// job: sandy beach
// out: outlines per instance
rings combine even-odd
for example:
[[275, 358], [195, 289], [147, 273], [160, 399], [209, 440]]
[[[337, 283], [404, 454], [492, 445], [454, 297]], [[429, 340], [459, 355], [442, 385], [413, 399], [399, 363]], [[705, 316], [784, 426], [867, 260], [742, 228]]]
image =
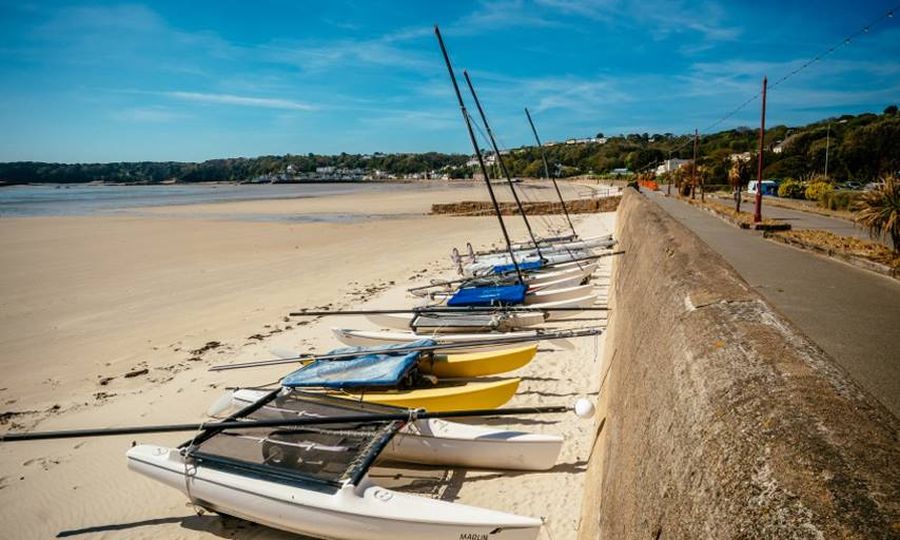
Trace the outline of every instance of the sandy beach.
[[[0, 218], [0, 398], [3, 430], [55, 429], [205, 420], [205, 409], [228, 387], [274, 383], [290, 369], [286, 366], [218, 373], [207, 372], [209, 365], [272, 357], [270, 349], [322, 351], [339, 346], [328, 330], [333, 326], [370, 327], [363, 319], [302, 319], [285, 317], [295, 308], [412, 304], [404, 288], [453, 271], [448, 256], [451, 247], [495, 245], [501, 239], [495, 218], [427, 216], [431, 203], [486, 199], [482, 185], [296, 199], [244, 201], [131, 209], [114, 215]], [[287, 538], [287, 534], [239, 520], [210, 514], [197, 515], [180, 493], [127, 471], [123, 454], [133, 441], [175, 445], [190, 437], [190, 433], [4, 444], [0, 446], [0, 521], [8, 538]], [[573, 538], [576, 534], [585, 466], [595, 424], [570, 414], [508, 420], [514, 429], [563, 434], [567, 438], [557, 467], [544, 473], [428, 469], [391, 465], [375, 467], [370, 476], [381, 485], [427, 496], [546, 518], [542, 538]], [[515, 374], [524, 380], [510, 406], [573, 403], [578, 396], [597, 394], [603, 339], [581, 339], [574, 350], [543, 349], [532, 363]], [[612, 232], [613, 213], [575, 216], [576, 227], [586, 236]], [[593, 280], [604, 305], [610, 260], [605, 258]], [[555, 198], [551, 187], [527, 188], [530, 201]], [[588, 196], [590, 187], [565, 184], [566, 197]], [[507, 220], [514, 238], [524, 239], [522, 220], [512, 217]], [[540, 227], [564, 222], [558, 217], [535, 219]]]

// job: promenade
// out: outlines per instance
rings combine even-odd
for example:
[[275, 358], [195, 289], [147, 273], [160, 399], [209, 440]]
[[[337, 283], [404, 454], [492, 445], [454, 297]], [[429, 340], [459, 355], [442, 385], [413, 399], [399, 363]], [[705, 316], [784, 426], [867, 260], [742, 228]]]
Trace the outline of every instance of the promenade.
[[[757, 290], [778, 310], [790, 319], [797, 327], [837, 361], [859, 384], [870, 392], [896, 416], [900, 417], [900, 345], [897, 338], [900, 327], [900, 281], [850, 266], [841, 262], [764, 239], [761, 233], [741, 230], [707, 213], [660, 192], [647, 192], [648, 196], [725, 258], [751, 286]], [[828, 219], [825, 225], [842, 226], [839, 220], [763, 205], [763, 217], [794, 217], [796, 213], [809, 222]], [[809, 224], [799, 228], [812, 228]]]

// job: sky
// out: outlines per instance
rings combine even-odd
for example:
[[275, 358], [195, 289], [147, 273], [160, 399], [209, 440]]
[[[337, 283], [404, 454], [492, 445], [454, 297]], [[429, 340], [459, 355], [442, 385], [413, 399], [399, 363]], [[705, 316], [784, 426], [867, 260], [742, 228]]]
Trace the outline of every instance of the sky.
[[759, 123], [759, 100], [724, 118], [759, 92], [764, 74], [774, 83], [871, 22], [870, 30], [772, 88], [768, 96], [767, 125], [798, 125], [845, 113], [878, 112], [900, 100], [900, 10], [893, 1], [823, 1], [499, 0], [436, 2], [410, 1], [157, 1], [150, 3], [0, 1], [0, 161], [102, 162], [117, 161], [191, 161], [238, 156], [436, 151], [471, 153], [471, 147], [432, 28], [439, 23], [459, 78], [467, 68], [502, 148], [530, 145], [533, 139], [522, 108], [529, 107], [544, 141], [603, 134], [708, 132]]

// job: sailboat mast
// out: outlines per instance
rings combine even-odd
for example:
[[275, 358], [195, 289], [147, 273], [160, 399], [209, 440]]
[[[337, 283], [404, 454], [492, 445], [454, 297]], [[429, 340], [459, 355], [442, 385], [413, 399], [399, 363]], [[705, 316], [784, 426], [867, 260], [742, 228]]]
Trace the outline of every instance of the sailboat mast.
[[541, 155], [546, 176], [551, 179], [562, 206], [563, 212], [574, 237], [578, 236], [573, 225], [568, 212], [566, 204], [561, 194], [558, 184], [554, 178], [550, 176], [549, 169], [543, 146], [539, 137], [532, 119], [527, 108], [525, 108], [525, 112]]
[[493, 190], [490, 181], [484, 161], [472, 127], [471, 122], [454, 73], [451, 62], [442, 38], [439, 28], [435, 24], [435, 33], [460, 107], [468, 132], [474, 150], [487, 186], [488, 191], [504, 237], [509, 255], [513, 264], [520, 284], [524, 284], [524, 280], [518, 263], [497, 201]]
[[510, 189], [518, 209], [524, 221], [528, 233], [540, 259], [544, 261], [544, 258], [525, 211], [519, 198], [506, 165], [501, 155], [492, 130], [490, 127], [467, 70], [462, 71], [466, 82], [480, 115], [501, 170], [505, 176]]

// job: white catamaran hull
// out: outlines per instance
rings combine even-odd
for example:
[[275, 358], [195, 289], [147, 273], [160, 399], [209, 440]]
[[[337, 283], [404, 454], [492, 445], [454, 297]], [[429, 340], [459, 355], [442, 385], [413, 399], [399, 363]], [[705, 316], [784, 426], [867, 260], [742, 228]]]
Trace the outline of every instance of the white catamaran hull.
[[[585, 249], [595, 247], [601, 247], [606, 248], [616, 243], [611, 234], [585, 238], [568, 238], [550, 242], [539, 242], [540, 248], [542, 253], [548, 253], [556, 251], [564, 251], [576, 249]], [[508, 249], [504, 247], [499, 247], [486, 250], [474, 251], [471, 244], [467, 242], [467, 257], [474, 258], [498, 254], [508, 254]], [[517, 254], [536, 254], [537, 252], [532, 242], [522, 243], [512, 244], [513, 251]]]
[[[526, 294], [524, 300], [524, 305], [529, 306], [550, 302], [555, 302], [582, 297], [591, 293], [593, 289], [593, 285], [578, 285], [564, 288], [546, 290], [542, 289], [534, 290], [529, 290]], [[442, 291], [432, 294], [434, 299], [444, 302], [454, 295], [455, 291]]]
[[[586, 256], [590, 256], [592, 252], [588, 250], [567, 250], [567, 251], [543, 253], [545, 262], [560, 262]], [[508, 253], [499, 253], [490, 255], [476, 257], [475, 260], [469, 261], [472, 264], [499, 265], [511, 264], [511, 260]], [[539, 260], [539, 255], [535, 252], [517, 252], [516, 255], [517, 262], [521, 262]]]
[[[594, 247], [608, 245], [612, 239], [612, 234], [608, 234], [591, 237], [568, 237], [558, 240], [550, 241], [538, 239], [539, 244], [542, 250], [555, 247], [565, 247], [580, 244], [586, 247]], [[535, 246], [530, 242], [513, 244], [512, 246], [515, 251], [530, 250]], [[505, 249], [497, 249], [475, 252], [475, 255], [484, 255], [502, 252]]]
[[[557, 435], [528, 433], [464, 424], [437, 419], [417, 420], [401, 429], [382, 452], [380, 459], [446, 467], [463, 467], [487, 469], [546, 470], [555, 466], [564, 439]], [[244, 407], [261, 399], [268, 392], [259, 390], [241, 389], [233, 393], [232, 399], [237, 407]], [[264, 407], [255, 414], [268, 416], [266, 410], [272, 410], [272, 417], [297, 418], [297, 413], [293, 411]]]
[[[529, 308], [538, 307], [546, 312], [548, 321], [560, 320], [579, 317], [584, 315], [585, 311], [575, 310], [571, 308], [589, 308], [594, 306], [599, 296], [590, 293], [589, 295], [553, 302], [548, 302], [540, 304], [529, 305]], [[554, 308], [568, 308], [562, 311], [554, 310]]]
[[[484, 257], [479, 257], [476, 261], [463, 265], [463, 275], [470, 276], [482, 275], [488, 272], [491, 272], [494, 266], [511, 264], [510, 256], [501, 254]], [[552, 264], [557, 264], [592, 256], [594, 252], [588, 251], [573, 251], [571, 252], [549, 253], [544, 255], [544, 262]], [[517, 254], [517, 262], [522, 263], [535, 261], [539, 260], [536, 254], [524, 256], [521, 259]]]
[[[527, 328], [541, 324], [546, 321], [557, 320], [582, 316], [585, 312], [576, 310], [573, 308], [588, 308], [594, 305], [598, 297], [592, 293], [578, 297], [549, 302], [528, 304], [527, 309], [541, 310], [535, 313], [515, 313], [511, 315], [511, 319], [507, 324], [513, 328]], [[411, 312], [401, 314], [372, 314], [366, 315], [367, 319], [379, 328], [395, 330], [409, 330], [414, 316]], [[566, 308], [562, 311], [556, 310], [559, 308]]]
[[546, 270], [542, 270], [531, 273], [526, 273], [524, 277], [526, 284], [530, 285], [538, 285], [542, 283], [556, 281], [563, 278], [578, 275], [583, 280], [592, 275], [599, 265], [599, 263], [589, 261], [587, 262], [582, 262], [580, 266], [573, 262], [572, 266], [565, 268], [551, 267]]
[[[468, 343], [473, 347], [453, 348], [452, 352], [476, 352], [499, 349], [508, 348], [509, 344], [489, 345], [479, 345], [479, 342], [495, 340], [499, 338], [534, 337], [540, 335], [534, 331], [522, 331], [502, 333], [438, 334], [420, 334], [409, 331], [371, 330], [360, 330], [340, 328], [332, 328], [332, 332], [340, 342], [348, 346], [368, 347], [402, 343], [409, 343], [423, 339], [433, 339], [440, 344], [455, 344]], [[443, 352], [440, 348], [435, 352]]]
[[375, 485], [366, 477], [356, 486], [348, 483], [334, 491], [297, 484], [279, 483], [216, 469], [184, 459], [177, 449], [148, 445], [138, 445], [127, 451], [128, 468], [180, 491], [199, 506], [293, 533], [328, 539], [367, 540], [423, 539], [456, 540], [472, 538], [498, 540], [532, 540], [537, 538], [541, 525], [538, 519], [395, 492]]
[[534, 305], [550, 302], [556, 302], [578, 298], [588, 295], [593, 291], [593, 286], [589, 285], [579, 285], [565, 288], [546, 290], [529, 291], [525, 297], [525, 305], [530, 307]]
[[[389, 313], [383, 314], [369, 314], [364, 317], [380, 328], [399, 330], [410, 330], [416, 314], [410, 313], [403, 313], [399, 314]], [[545, 320], [545, 315], [541, 312], [526, 312], [524, 313], [516, 313], [510, 314], [503, 324], [506, 328], [516, 329], [530, 327], [542, 324]], [[447, 320], [447, 330], [441, 331], [451, 331], [453, 324], [452, 313]], [[455, 313], [458, 315], [465, 315], [465, 313]], [[489, 307], [485, 311], [490, 311]]]

